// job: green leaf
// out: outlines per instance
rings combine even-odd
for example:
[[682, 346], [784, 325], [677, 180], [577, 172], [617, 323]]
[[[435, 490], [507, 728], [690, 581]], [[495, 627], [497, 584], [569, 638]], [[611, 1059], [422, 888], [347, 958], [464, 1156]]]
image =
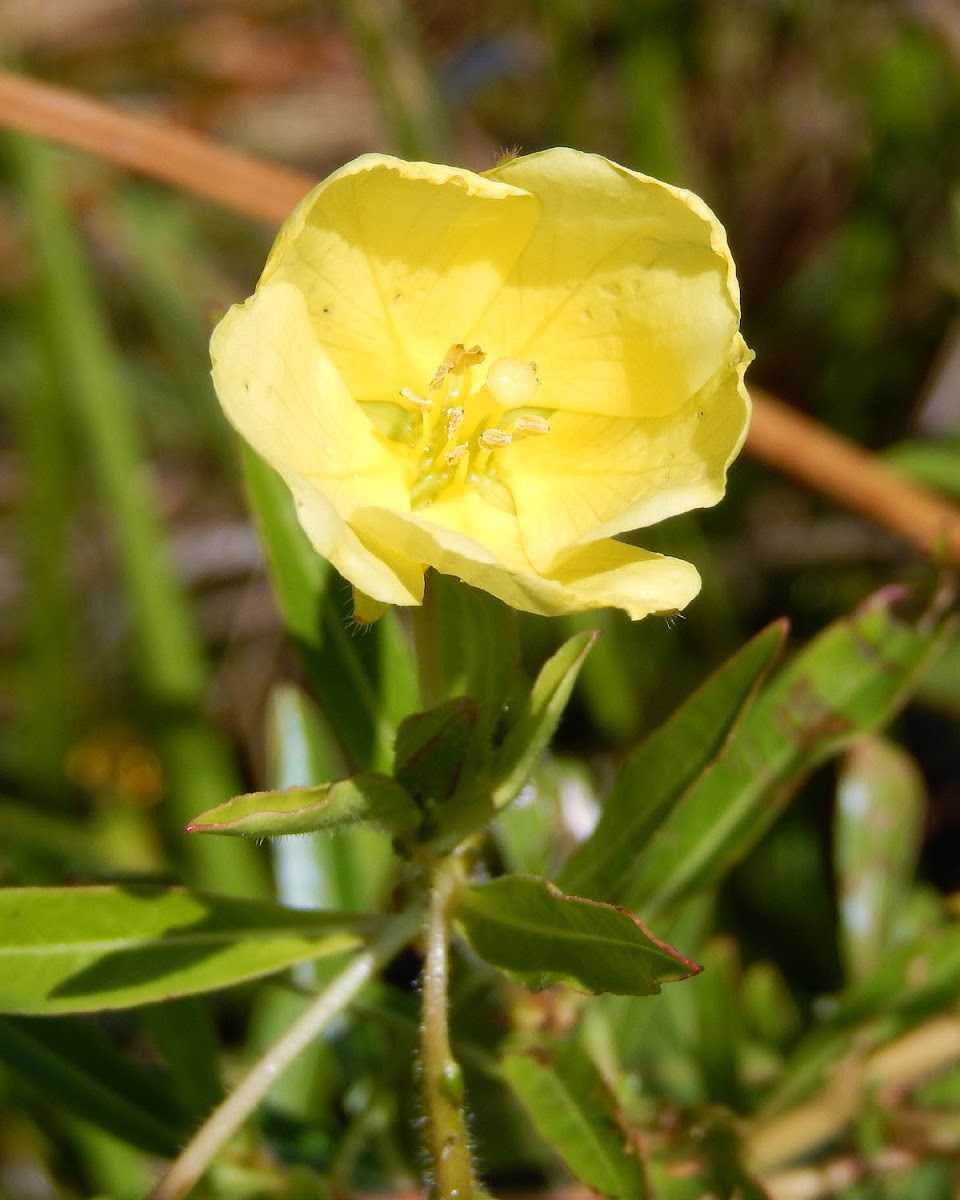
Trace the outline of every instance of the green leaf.
[[800, 780], [813, 768], [849, 742], [886, 721], [908, 697], [913, 686], [949, 636], [951, 624], [923, 618], [913, 625], [896, 617], [893, 606], [903, 593], [887, 588], [850, 615], [829, 626], [774, 678], [747, 712], [716, 762], [688, 788], [649, 842], [629, 888], [620, 900], [649, 917], [700, 889], [711, 886], [758, 842], [785, 806]]
[[538, 759], [549, 743], [562, 716], [581, 667], [597, 636], [595, 631], [585, 631], [572, 636], [544, 665], [527, 700], [505, 738], [496, 758], [493, 771], [494, 788], [492, 796], [494, 807], [498, 809], [513, 801], [532, 775]]
[[928, 670], [918, 684], [916, 691], [917, 699], [925, 705], [939, 710], [960, 721], [960, 636], [956, 630], [947, 643], [942, 654], [934, 661], [930, 663]]
[[149, 1154], [172, 1157], [182, 1145], [186, 1131], [183, 1115], [174, 1100], [169, 1078], [154, 1069], [137, 1066], [119, 1054], [115, 1047], [92, 1023], [72, 1018], [0, 1018], [0, 1060], [62, 1107]]
[[617, 902], [626, 893], [648, 840], [677, 800], [719, 754], [734, 725], [781, 651], [787, 628], [785, 621], [776, 621], [751, 640], [711, 676], [687, 701], [632, 754], [605, 803], [596, 829], [571, 856], [556, 882], [564, 891]]
[[838, 782], [834, 822], [834, 866], [836, 874], [841, 946], [850, 978], [862, 978], [878, 967], [891, 947], [895, 925], [909, 898], [921, 843], [925, 812], [925, 790], [923, 777], [914, 759], [904, 750], [881, 737], [867, 736], [856, 741], [847, 755]]
[[468, 887], [460, 896], [455, 916], [473, 950], [481, 957], [530, 988], [537, 989], [564, 982], [587, 992], [647, 995], [658, 993], [660, 984], [686, 978], [698, 972], [700, 967], [654, 937], [628, 911], [582, 898], [566, 896], [546, 880], [523, 876], [504, 876], [493, 881]]
[[740, 996], [740, 972], [737, 945], [731, 938], [713, 938], [703, 950], [703, 974], [696, 988], [691, 990], [696, 1006], [695, 1057], [707, 1099], [735, 1111], [743, 1109], [744, 1093], [741, 1080], [744, 1045]]
[[299, 523], [290, 491], [283, 479], [245, 443], [240, 443], [247, 493], [267, 560], [275, 595], [287, 629], [295, 640], [310, 645], [318, 640], [322, 602], [333, 569], [315, 550]]
[[372, 824], [397, 833], [409, 832], [417, 827], [421, 819], [421, 812], [404, 788], [386, 776], [370, 773], [320, 785], [250, 793], [238, 796], [196, 817], [187, 827], [187, 832], [211, 833], [268, 837], [319, 832], [356, 823]]
[[884, 451], [884, 458], [900, 472], [931, 488], [936, 488], [960, 498], [960, 441], [954, 439], [942, 441], [904, 441]]
[[[382, 899], [396, 865], [389, 835], [373, 825], [353, 824], [329, 830], [322, 838], [278, 838], [271, 842], [278, 901], [293, 908], [375, 911], [382, 907]], [[267, 736], [267, 786], [272, 790], [309, 786], [343, 776], [344, 767], [334, 734], [320, 712], [306, 694], [292, 685], [277, 685], [269, 695], [266, 714]], [[304, 973], [312, 975], [315, 968], [307, 966]]]
[[445, 702], [427, 712], [413, 714], [405, 719], [399, 726], [396, 743], [394, 774], [396, 779], [416, 800], [441, 802], [450, 798], [457, 789], [470, 748], [475, 744], [478, 710], [474, 699], [461, 696]]
[[220, 1074], [219, 1040], [212, 1006], [200, 995], [167, 999], [164, 1003], [144, 1006], [139, 1013], [142, 1028], [165, 1063], [174, 1092], [183, 1110], [195, 1121], [202, 1121], [223, 1098], [223, 1086]]
[[574, 1175], [589, 1187], [606, 1197], [639, 1200], [648, 1195], [645, 1173], [636, 1147], [623, 1127], [616, 1099], [590, 1059], [577, 1043], [568, 1043], [560, 1048], [547, 1064], [535, 1055], [520, 1053], [508, 1054], [500, 1065], [502, 1073], [528, 1113], [541, 1136], [556, 1149]]
[[225, 987], [284, 969], [294, 963], [349, 951], [377, 926], [375, 919], [350, 914], [295, 911], [264, 902], [209, 896], [178, 888], [105, 886], [84, 888], [13, 888], [0, 891], [0, 1012], [42, 1015], [122, 1008]]

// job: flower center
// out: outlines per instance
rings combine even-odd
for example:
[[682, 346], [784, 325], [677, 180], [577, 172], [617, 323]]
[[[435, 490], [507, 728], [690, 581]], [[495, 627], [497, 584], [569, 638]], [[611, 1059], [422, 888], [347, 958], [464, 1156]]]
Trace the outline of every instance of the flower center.
[[468, 349], [460, 343], [452, 345], [430, 380], [426, 397], [404, 387], [399, 394], [418, 416], [403, 426], [412, 431], [418, 428], [416, 473], [411, 488], [411, 505], [414, 511], [427, 507], [457, 480], [478, 491], [486, 501], [512, 514], [516, 511], [512, 495], [499, 476], [497, 457], [516, 440], [548, 434], [550, 426], [544, 412], [534, 406], [539, 386], [535, 363], [504, 356], [490, 363], [483, 383], [475, 377], [487, 354], [478, 346]]

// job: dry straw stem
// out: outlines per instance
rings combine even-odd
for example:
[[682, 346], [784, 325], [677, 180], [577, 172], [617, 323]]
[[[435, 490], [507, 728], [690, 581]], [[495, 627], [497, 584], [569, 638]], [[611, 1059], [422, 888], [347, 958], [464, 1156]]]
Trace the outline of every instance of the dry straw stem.
[[[129, 113], [67, 90], [0, 70], [0, 125], [91, 153], [97, 157], [163, 181], [236, 212], [278, 225], [315, 182], [312, 177], [244, 155], [172, 124]], [[942, 564], [960, 564], [960, 510], [926, 488], [907, 481], [864, 450], [760, 390], [753, 387], [754, 414], [746, 449], [757, 459], [898, 534]]]
[[[752, 1170], [766, 1182], [791, 1163], [797, 1161], [838, 1138], [863, 1110], [868, 1097], [882, 1108], [897, 1109], [904, 1096], [925, 1081], [943, 1074], [960, 1063], [960, 1019], [952, 1015], [933, 1018], [864, 1058], [854, 1051], [840, 1059], [822, 1088], [809, 1099], [765, 1121], [757, 1121], [746, 1135], [746, 1156]], [[780, 1196], [776, 1188], [771, 1188], [771, 1195]], [[782, 1195], [790, 1194], [785, 1184]]]
[[751, 388], [754, 410], [747, 447], [755, 458], [906, 538], [937, 562], [960, 564], [960, 510], [930, 490], [904, 479], [859, 446], [822, 426], [760, 389]]
[[273, 223], [281, 222], [315, 182], [312, 178], [241, 154], [175, 125], [118, 109], [75, 92], [0, 70], [0, 126], [88, 152], [97, 157], [170, 184], [239, 213]]

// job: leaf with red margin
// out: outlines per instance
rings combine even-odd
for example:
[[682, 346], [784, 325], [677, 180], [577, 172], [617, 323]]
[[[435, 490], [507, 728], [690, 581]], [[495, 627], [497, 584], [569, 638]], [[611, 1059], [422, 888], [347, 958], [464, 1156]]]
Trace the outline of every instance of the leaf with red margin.
[[609, 992], [630, 995], [649, 995], [659, 992], [661, 983], [676, 981], [698, 973], [702, 968], [648, 932], [634, 915], [622, 908], [564, 894], [543, 878], [511, 875], [468, 887], [460, 897], [454, 918], [477, 955], [534, 991], [561, 982], [590, 993]]

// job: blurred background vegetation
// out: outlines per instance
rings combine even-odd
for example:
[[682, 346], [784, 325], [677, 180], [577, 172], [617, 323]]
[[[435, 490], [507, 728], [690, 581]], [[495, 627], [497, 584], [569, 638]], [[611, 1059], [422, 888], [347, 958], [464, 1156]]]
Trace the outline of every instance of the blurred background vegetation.
[[[758, 355], [750, 378], [914, 476], [960, 499], [960, 6], [950, 0], [584, 0], [298, 2], [294, 0], [4, 0], [0, 28], [7, 68], [200, 131], [318, 178], [361, 151], [383, 150], [486, 168], [503, 149], [572, 144], [700, 192], [726, 225], [742, 282], [745, 336]], [[77, 153], [45, 153], [4, 134], [0, 151], [0, 883], [32, 884], [148, 876], [247, 894], [271, 892], [269, 850], [244, 843], [185, 845], [183, 821], [235, 791], [276, 779], [276, 753], [267, 735], [302, 669], [286, 639], [244, 498], [240, 456], [209, 387], [206, 341], [217, 314], [252, 290], [274, 230]], [[533, 665], [573, 627], [603, 627], [555, 749], [563, 787], [600, 788], [620, 755], [763, 622], [787, 614], [798, 643], [892, 580], [929, 591], [933, 571], [904, 542], [743, 457], [721, 507], [640, 532], [640, 543], [697, 562], [705, 590], [682, 619], [631, 624], [618, 613], [567, 622], [524, 619], [524, 649]], [[801, 798], [724, 885], [718, 928], [735, 936], [744, 963], [775, 963], [801, 1013], [845, 981], [831, 842], [837, 768], [810, 779]], [[83, 1185], [126, 1196], [103, 1140], [13, 1069], [0, 1071], [0, 1194], [22, 1198], [83, 1195]], [[923, 780], [921, 879], [932, 895], [960, 889], [960, 646], [954, 644], [899, 719], [894, 733]], [[218, 1034], [239, 1056], [251, 1025], [250, 993], [217, 999]], [[351, 844], [337, 900], [372, 904], [377, 888], [360, 877], [381, 851]], [[46, 1181], [17, 1184], [16, 1166], [49, 1142]], [[114, 1017], [110, 1037], [138, 1051], [149, 1035], [134, 1022]], [[352, 751], [321, 737], [332, 775]], [[200, 1112], [214, 1089], [192, 1099]]]

